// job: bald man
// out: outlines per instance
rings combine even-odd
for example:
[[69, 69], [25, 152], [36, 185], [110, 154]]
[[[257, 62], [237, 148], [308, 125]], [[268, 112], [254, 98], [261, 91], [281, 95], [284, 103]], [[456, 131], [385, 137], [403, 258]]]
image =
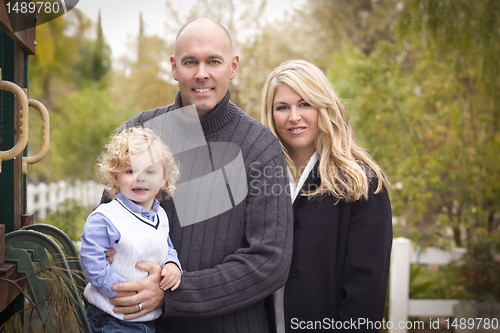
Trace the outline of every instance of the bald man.
[[[230, 101], [229, 83], [236, 77], [239, 61], [239, 56], [234, 54], [231, 36], [225, 28], [217, 22], [204, 18], [187, 23], [177, 34], [174, 54], [170, 57], [172, 73], [179, 86], [179, 91], [173, 104], [153, 110], [142, 112], [125, 123], [122, 128], [143, 125], [182, 107], [194, 105], [198, 114], [204, 139], [209, 147], [210, 160], [204, 164], [212, 165], [213, 173], [219, 170], [215, 167], [227, 154], [227, 150], [218, 156], [214, 150], [222, 144], [237, 148], [235, 156], [242, 158], [243, 181], [248, 191], [241, 200], [237, 200], [232, 180], [225, 175], [226, 183], [233, 207], [215, 216], [188, 224], [182, 223], [180, 208], [173, 200], [162, 200], [161, 205], [168, 214], [171, 240], [178, 252], [183, 271], [181, 283], [177, 290], [163, 292], [159, 287], [160, 267], [149, 262], [137, 263], [138, 268], [148, 271], [149, 275], [141, 281], [116, 284], [113, 288], [118, 294], [110, 301], [116, 305], [114, 312], [127, 314], [125, 320], [134, 319], [158, 308], [163, 308], [163, 315], [156, 321], [157, 332], [274, 332], [274, 318], [268, 302], [271, 294], [285, 284], [290, 266], [292, 250], [292, 209], [287, 189], [288, 183], [285, 159], [279, 142], [266, 128], [246, 114]], [[204, 163], [200, 159], [204, 154], [200, 151], [190, 155], [193, 165]], [[214, 200], [218, 199], [219, 193], [210, 193]], [[183, 182], [182, 170], [179, 183]]]

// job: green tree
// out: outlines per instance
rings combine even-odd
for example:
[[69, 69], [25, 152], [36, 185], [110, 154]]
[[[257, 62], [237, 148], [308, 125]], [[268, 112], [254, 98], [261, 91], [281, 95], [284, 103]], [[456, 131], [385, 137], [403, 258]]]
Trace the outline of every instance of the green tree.
[[86, 180], [95, 178], [95, 167], [96, 159], [114, 131], [121, 125], [121, 117], [117, 117], [118, 112], [108, 91], [92, 87], [88, 87], [66, 98], [62, 106], [70, 112], [57, 112], [52, 116], [53, 128], [58, 128], [53, 133], [51, 152], [52, 156], [50, 168], [53, 173], [50, 178], [55, 180], [68, 179], [82, 179]]
[[480, 232], [493, 232], [498, 225], [495, 218], [500, 210], [500, 167], [497, 162], [497, 154], [500, 149], [500, 96], [496, 93], [500, 87], [498, 56], [500, 52], [500, 2], [488, 0], [471, 2], [462, 0], [458, 1], [443, 0], [445, 1], [414, 0], [406, 2], [399, 24], [399, 31], [404, 41], [422, 44], [435, 64], [439, 63], [444, 68], [443, 77], [447, 82], [444, 86], [450, 88], [447, 95], [435, 100], [436, 109], [447, 111], [448, 119], [443, 125], [448, 126], [448, 145], [446, 163], [450, 168], [439, 175], [447, 181], [447, 190], [441, 189], [440, 194], [449, 222], [453, 227], [455, 243], [460, 244], [462, 239], [471, 240]]
[[134, 40], [128, 45], [128, 49], [135, 50], [121, 59], [120, 67], [114, 74], [113, 84], [111, 90], [118, 107], [127, 111], [123, 113], [122, 121], [126, 120], [128, 115], [130, 116], [141, 111], [152, 109], [172, 103], [178, 90], [175, 82], [172, 77], [169, 64], [170, 50], [170, 44], [160, 36], [148, 34], [144, 26], [141, 14], [138, 19], [140, 23], [138, 34]]
[[[493, 60], [500, 49], [499, 37], [500, 11], [496, 1], [473, 2], [461, 1], [406, 1], [399, 20], [400, 43], [382, 43], [369, 55], [349, 54], [355, 60], [348, 62], [355, 89], [346, 90], [352, 113], [352, 118], [360, 140], [370, 148], [370, 152], [381, 165], [385, 167], [393, 183], [403, 184], [394, 194], [392, 201], [395, 215], [405, 217], [410, 224], [428, 232], [417, 236], [419, 241], [445, 244], [450, 242], [461, 247], [484, 233], [492, 233], [498, 226], [498, 213], [500, 209], [500, 166], [496, 162], [500, 146], [498, 94], [492, 93], [499, 89], [498, 63]], [[332, 70], [331, 76], [333, 83], [339, 79]]]
[[96, 28], [96, 36], [95, 40], [85, 39], [82, 40], [79, 53], [80, 55], [77, 68], [80, 70], [80, 80], [77, 82], [79, 87], [86, 83], [96, 83], [106, 85], [104, 79], [111, 69], [111, 49], [106, 43], [102, 28], [100, 11], [99, 13]]
[[[367, 55], [374, 51], [381, 41], [395, 42], [397, 38], [395, 27], [400, 10], [397, 0], [381, 1], [361, 0], [357, 1], [337, 0], [309, 0], [299, 9], [285, 13], [270, 21], [263, 21], [252, 39], [248, 40], [241, 46], [242, 60], [238, 76], [238, 82], [244, 82], [245, 90], [238, 94], [239, 102], [249, 114], [258, 119], [260, 118], [261, 100], [261, 90], [265, 80], [271, 71], [281, 63], [291, 59], [305, 59], [313, 63], [326, 72], [332, 69], [345, 68], [345, 48], [354, 48]], [[339, 79], [346, 83], [350, 80], [350, 74], [345, 72], [341, 78], [337, 77], [333, 81], [334, 85]], [[335, 63], [331, 62], [332, 56], [336, 57]]]
[[69, 82], [74, 73], [72, 73], [74, 66], [70, 66], [78, 57], [78, 39], [67, 36], [64, 32], [71, 28], [70, 20], [76, 18], [77, 24], [82, 27], [79, 29], [73, 29], [77, 35], [86, 30], [86, 22], [83, 21], [83, 17], [78, 15], [78, 11], [71, 11], [69, 14], [69, 19], [63, 16], [37, 27], [37, 34], [36, 38], [37, 44], [36, 51], [36, 55], [30, 58], [29, 72], [30, 76], [30, 95], [41, 101], [50, 111], [64, 95], [68, 89], [58, 89], [60, 85], [66, 86], [60, 82]]
[[[90, 128], [101, 129], [100, 124], [111, 124], [107, 118], [109, 114], [115, 114], [113, 107], [114, 103], [108, 101], [101, 105], [100, 112], [96, 112], [92, 118], [85, 118], [86, 109], [76, 115], [72, 99], [79, 95], [79, 90], [86, 86], [93, 85], [84, 94], [97, 89], [106, 87], [105, 77], [110, 68], [110, 51], [105, 42], [99, 19], [97, 26], [97, 33], [96, 38], [89, 37], [93, 23], [84, 14], [75, 8], [67, 14], [47, 23], [37, 27], [37, 44], [36, 55], [29, 60], [30, 87], [29, 96], [42, 102], [49, 111], [51, 123], [51, 146], [48, 154], [41, 162], [29, 168], [28, 176], [30, 180], [52, 181], [66, 178], [72, 176], [79, 178], [93, 174], [93, 167], [86, 171], [76, 168], [70, 160], [77, 150], [60, 148], [73, 141], [72, 135], [76, 135], [77, 131], [66, 131], [68, 119], [71, 124], [78, 122], [78, 117], [83, 117], [79, 121]], [[41, 145], [42, 135], [40, 117], [36, 116], [36, 111], [30, 111], [30, 133], [28, 150], [30, 155], [36, 153]], [[98, 147], [87, 148], [93, 151], [99, 151], [101, 147], [100, 142]], [[103, 139], [109, 137], [109, 129], [104, 134]], [[65, 152], [64, 158], [57, 153]], [[97, 123], [95, 127], [90, 121]], [[75, 173], [78, 169], [82, 174]], [[95, 141], [89, 140], [89, 145]]]
[[307, 59], [316, 63], [322, 68], [328, 65], [332, 52], [341, 52], [345, 45], [355, 46], [366, 55], [370, 55], [381, 41], [396, 42], [397, 38], [395, 29], [400, 9], [399, 0], [386, 0], [382, 1], [364, 0], [307, 0], [302, 13], [297, 13], [296, 17], [308, 38], [302, 39], [301, 43], [308, 43], [309, 54]]

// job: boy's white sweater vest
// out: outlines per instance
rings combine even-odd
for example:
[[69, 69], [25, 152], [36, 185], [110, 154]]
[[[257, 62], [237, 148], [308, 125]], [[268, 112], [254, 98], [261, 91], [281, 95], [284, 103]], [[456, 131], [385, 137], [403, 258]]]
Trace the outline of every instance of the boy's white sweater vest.
[[[163, 267], [168, 254], [168, 246], [167, 242], [169, 229], [168, 222], [168, 218], [163, 208], [159, 207], [157, 216], [153, 222], [131, 211], [116, 199], [106, 204], [101, 204], [92, 214], [100, 213], [107, 217], [120, 233], [120, 239], [118, 243], [113, 246], [116, 251], [111, 267], [116, 273], [125, 278], [127, 282], [138, 281], [147, 276], [147, 272], [134, 267], [136, 263], [141, 261], [148, 260], [155, 263]], [[112, 311], [114, 307], [110, 302], [110, 298], [98, 291], [90, 282], [85, 288], [84, 295], [89, 302], [102, 310], [119, 319], [123, 320], [125, 314], [117, 314]], [[149, 321], [158, 318], [161, 314], [161, 308], [130, 321]]]

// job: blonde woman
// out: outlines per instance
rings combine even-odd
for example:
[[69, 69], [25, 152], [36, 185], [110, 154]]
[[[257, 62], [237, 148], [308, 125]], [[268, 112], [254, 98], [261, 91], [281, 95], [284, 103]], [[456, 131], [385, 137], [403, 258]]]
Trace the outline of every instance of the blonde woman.
[[[106, 191], [113, 200], [97, 207], [88, 218], [81, 237], [82, 245], [80, 256], [83, 271], [90, 282], [85, 289], [84, 296], [90, 304], [87, 314], [93, 332], [155, 332], [155, 321], [161, 314], [161, 308], [146, 314], [140, 302], [135, 308], [143, 315], [131, 321], [124, 321], [124, 314], [114, 312], [110, 300], [118, 293], [112, 289], [113, 284], [129, 281], [138, 281], [146, 276], [147, 272], [135, 267], [136, 262], [148, 260], [162, 266], [162, 279], [159, 286], [164, 291], [168, 289], [175, 290], [179, 286], [181, 278], [181, 267], [177, 253], [170, 240], [168, 217], [157, 199], [172, 196], [179, 173], [170, 149], [149, 129], [132, 127], [121, 132], [113, 138], [100, 158], [98, 168], [100, 176], [106, 180]], [[107, 263], [105, 252], [113, 247], [117, 252], [111, 264]]]
[[322, 72], [312, 64], [302, 60], [284, 62], [270, 74], [263, 88], [262, 121], [279, 139], [285, 154], [289, 171], [290, 186], [294, 215], [294, 235], [293, 256], [288, 280], [284, 288], [274, 294], [275, 318], [278, 332], [291, 332], [302, 329], [317, 331], [334, 329], [339, 330], [378, 331], [383, 315], [386, 297], [392, 237], [391, 208], [389, 199], [390, 185], [382, 170], [356, 142], [350, 125], [345, 107]]

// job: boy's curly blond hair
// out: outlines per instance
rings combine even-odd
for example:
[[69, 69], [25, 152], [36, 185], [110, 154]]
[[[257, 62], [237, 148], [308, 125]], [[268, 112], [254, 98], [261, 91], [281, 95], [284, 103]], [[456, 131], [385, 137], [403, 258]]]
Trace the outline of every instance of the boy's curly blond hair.
[[151, 130], [147, 128], [136, 127], [132, 127], [123, 130], [118, 134], [113, 137], [99, 157], [96, 167], [98, 176], [106, 181], [105, 188], [112, 199], [116, 198], [120, 190], [115, 184], [114, 174], [121, 171], [128, 165], [129, 161], [130, 155], [139, 155], [146, 151], [149, 147], [159, 150], [162, 157], [165, 176], [168, 177], [167, 186], [159, 191], [156, 197], [159, 200], [172, 196], [175, 190], [175, 184], [180, 177], [179, 167], [175, 164], [174, 158], [169, 147], [163, 143], [161, 139]]

